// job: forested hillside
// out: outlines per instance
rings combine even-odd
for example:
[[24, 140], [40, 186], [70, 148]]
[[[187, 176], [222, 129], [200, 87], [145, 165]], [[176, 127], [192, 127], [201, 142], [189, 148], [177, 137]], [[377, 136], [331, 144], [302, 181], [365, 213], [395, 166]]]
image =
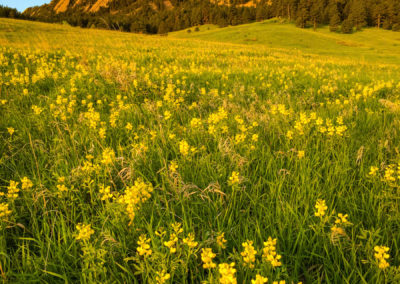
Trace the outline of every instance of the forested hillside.
[[212, 0], [208, 1], [196, 0], [183, 1], [179, 0], [54, 0], [49, 4], [27, 9], [23, 14], [26, 18], [49, 22], [60, 22], [65, 21], [74, 26], [101, 28], [146, 33], [165, 33], [190, 27], [210, 23], [222, 26], [242, 24], [277, 17], [285, 18], [296, 23], [298, 27], [315, 29], [322, 24], [330, 26], [331, 31], [349, 33], [367, 26], [374, 26], [385, 29], [400, 30], [400, 1], [396, 0], [249, 0]]

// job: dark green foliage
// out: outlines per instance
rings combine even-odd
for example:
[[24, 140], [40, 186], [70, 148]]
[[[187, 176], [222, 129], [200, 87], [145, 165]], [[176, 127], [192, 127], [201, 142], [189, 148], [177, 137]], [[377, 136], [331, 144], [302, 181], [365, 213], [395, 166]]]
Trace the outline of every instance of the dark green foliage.
[[23, 18], [23, 15], [20, 13], [15, 9], [0, 5], [0, 17], [7, 18]]
[[350, 11], [349, 18], [353, 23], [354, 26], [359, 30], [367, 24], [366, 22], [367, 14], [366, 15], [365, 1], [363, 0], [353, 0], [350, 4]]
[[353, 26], [353, 21], [349, 19], [347, 19], [343, 21], [341, 27], [341, 32], [347, 34], [349, 34], [353, 32], [354, 24]]
[[330, 8], [329, 15], [330, 15], [329, 26], [331, 32], [336, 32], [340, 29], [339, 28], [341, 21], [338, 9], [336, 3], [333, 3]]
[[310, 16], [308, 1], [306, 0], [300, 0], [299, 6], [298, 7], [296, 21], [296, 25], [301, 28], [305, 28], [307, 23], [308, 20], [309, 22]]

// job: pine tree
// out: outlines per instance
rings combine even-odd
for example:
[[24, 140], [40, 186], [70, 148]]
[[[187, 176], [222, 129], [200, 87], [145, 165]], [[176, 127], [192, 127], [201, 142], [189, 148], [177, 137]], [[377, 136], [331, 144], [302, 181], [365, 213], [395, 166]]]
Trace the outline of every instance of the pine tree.
[[316, 29], [318, 24], [322, 21], [323, 15], [324, 5], [322, 4], [324, 4], [322, 0], [311, 0], [310, 14], [310, 18], [313, 24], [313, 27], [315, 31]]
[[160, 23], [159, 27], [158, 25], [158, 31], [156, 31], [160, 34], [166, 34], [168, 33], [168, 29], [165, 21], [162, 20]]
[[342, 33], [344, 33], [349, 34], [353, 32], [353, 26], [354, 28], [353, 21], [349, 19], [345, 19], [342, 23], [341, 28]]
[[336, 3], [332, 3], [329, 12], [330, 18], [329, 23], [329, 27], [331, 32], [337, 32], [339, 28], [341, 21], [338, 8], [337, 7]]
[[372, 9], [372, 15], [379, 30], [379, 28], [381, 28], [383, 17], [384, 19], [385, 11], [385, 7], [382, 1], [376, 1], [376, 2]]
[[267, 18], [267, 9], [265, 4], [258, 3], [256, 9], [256, 21], [261, 21]]
[[365, 0], [353, 0], [351, 3], [350, 9], [349, 20], [351, 20], [354, 26], [359, 30], [366, 25], [366, 16], [367, 18], [366, 11], [364, 1]]
[[297, 12], [296, 25], [301, 28], [305, 28], [308, 20], [310, 19], [310, 15], [309, 11], [308, 2], [307, 0], [300, 0]]

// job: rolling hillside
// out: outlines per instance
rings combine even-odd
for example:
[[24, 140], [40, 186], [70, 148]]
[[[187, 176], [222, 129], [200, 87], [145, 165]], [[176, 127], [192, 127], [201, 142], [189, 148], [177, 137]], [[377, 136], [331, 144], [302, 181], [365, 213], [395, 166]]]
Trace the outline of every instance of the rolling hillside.
[[305, 29], [298, 29], [292, 24], [282, 23], [275, 19], [262, 22], [222, 28], [218, 28], [209, 24], [201, 28], [197, 33], [194, 28], [187, 29], [169, 34], [171, 37], [233, 43], [258, 46], [260, 45], [272, 48], [288, 50], [288, 55], [293, 54], [293, 52], [300, 51], [304, 53], [333, 57], [346, 58], [351, 60], [370, 61], [377, 63], [400, 63], [400, 33], [384, 30], [379, 30], [375, 28], [367, 28], [352, 35], [329, 32], [328, 27], [320, 28], [316, 31]]

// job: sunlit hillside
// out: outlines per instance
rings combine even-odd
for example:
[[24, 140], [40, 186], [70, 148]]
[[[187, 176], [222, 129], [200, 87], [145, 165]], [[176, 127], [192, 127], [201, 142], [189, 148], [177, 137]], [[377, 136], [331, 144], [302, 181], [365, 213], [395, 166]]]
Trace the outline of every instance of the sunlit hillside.
[[315, 32], [272, 21], [225, 28], [207, 26], [162, 36], [150, 36], [22, 21], [0, 19], [0, 277], [4, 283], [36, 282], [45, 283], [393, 283], [400, 283], [399, 223], [400, 153], [400, 61], [398, 33], [368, 28], [353, 35], [332, 34], [322, 27]]
[[293, 24], [281, 23], [277, 18], [263, 22], [222, 28], [210, 25], [202, 26], [197, 33], [194, 28], [172, 33], [170, 35], [178, 38], [197, 39], [211, 41], [235, 43], [249, 45], [262, 45], [270, 48], [290, 50], [289, 55], [299, 51], [309, 54], [314, 54], [345, 59], [364, 61], [371, 61], [377, 63], [400, 63], [400, 33], [374, 28], [368, 28], [353, 34], [331, 33], [327, 27], [320, 27], [315, 31], [312, 29], [298, 29]]

